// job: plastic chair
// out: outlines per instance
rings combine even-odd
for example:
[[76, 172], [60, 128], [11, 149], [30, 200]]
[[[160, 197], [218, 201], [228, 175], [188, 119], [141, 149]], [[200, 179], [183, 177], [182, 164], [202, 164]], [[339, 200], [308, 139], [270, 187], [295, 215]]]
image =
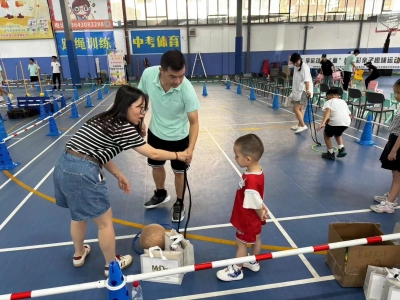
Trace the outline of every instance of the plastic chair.
[[[385, 120], [386, 118], [386, 113], [388, 112], [392, 112], [390, 113], [394, 114], [394, 109], [390, 108], [385, 108], [384, 106], [385, 98], [383, 94], [379, 93], [375, 93], [367, 92], [366, 95], [366, 102], [372, 104], [380, 104], [379, 108], [375, 106], [373, 107], [367, 108], [366, 110], [375, 114], [374, 122], [375, 122], [378, 114], [380, 115], [379, 119], [379, 123], [381, 123], [382, 115], [384, 112], [385, 116]], [[379, 128], [378, 126], [377, 133], [378, 134], [379, 132]]]
[[[348, 97], [347, 104], [352, 107], [351, 108], [352, 115], [354, 115], [354, 107], [356, 107], [357, 115], [358, 118], [358, 114], [359, 110], [366, 104], [362, 104], [361, 99], [362, 101], [362, 94], [360, 90], [358, 89], [349, 88], [348, 91]], [[357, 119], [356, 122], [357, 124]]]
[[364, 85], [364, 81], [363, 77], [364, 71], [363, 69], [357, 69], [355, 72], [353, 79], [353, 84], [355, 80], [356, 81], [360, 81], [359, 82], [361, 86], [361, 89]]

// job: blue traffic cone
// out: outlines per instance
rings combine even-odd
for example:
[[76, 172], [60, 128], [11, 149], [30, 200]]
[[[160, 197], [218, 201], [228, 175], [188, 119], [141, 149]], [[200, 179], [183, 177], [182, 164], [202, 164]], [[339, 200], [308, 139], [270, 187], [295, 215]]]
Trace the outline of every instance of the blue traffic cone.
[[44, 97], [49, 97], [49, 95], [46, 89], [44, 89]]
[[[8, 136], [4, 126], [3, 124], [3, 120], [4, 119], [0, 118], [0, 142], [5, 138]], [[1, 160], [1, 156], [0, 158]]]
[[274, 96], [272, 108], [274, 109], [278, 109], [280, 108], [279, 103], [279, 96], [278, 91], [277, 89]]
[[79, 100], [79, 95], [78, 91], [76, 87], [74, 87], [74, 100]]
[[42, 120], [46, 118], [48, 116], [46, 111], [45, 104], [44, 100], [42, 99], [40, 102], [40, 120]]
[[377, 144], [372, 141], [372, 114], [369, 114], [362, 133], [360, 140], [356, 141], [356, 142], [361, 145], [372, 146]]
[[49, 126], [49, 134], [46, 135], [49, 136], [58, 136], [62, 133], [58, 130], [58, 128], [52, 113], [50, 111]]
[[203, 91], [202, 95], [204, 96], [208, 96], [206, 84], [205, 82], [203, 86]]
[[55, 97], [52, 97], [53, 103], [53, 112], [56, 113], [59, 111], [59, 107], [57, 101]]
[[242, 94], [241, 85], [241, 83], [238, 83], [237, 90], [237, 94]]
[[98, 100], [102, 100], [103, 98], [102, 94], [101, 89], [98, 89]]
[[20, 165], [19, 161], [14, 163], [11, 158], [5, 143], [3, 142], [2, 144], [0, 141], [0, 170], [9, 170], [13, 169], [19, 165]]
[[112, 261], [109, 266], [109, 277], [106, 283], [106, 286], [108, 290], [108, 299], [111, 300], [129, 300], [129, 293], [126, 286], [126, 282], [120, 268], [119, 263]]
[[93, 82], [91, 85], [91, 92], [94, 92], [95, 90], [95, 85]]
[[13, 110], [12, 104], [11, 101], [7, 103], [7, 109], [8, 111]]
[[61, 100], [60, 98], [61, 106], [62, 108], [66, 107], [66, 101], [64, 96], [61, 92]]
[[93, 105], [91, 97], [89, 93], [87, 93], [87, 103], [85, 107], [94, 107], [94, 105]]
[[311, 103], [308, 103], [306, 109], [304, 116], [304, 121], [305, 123], [309, 123], [314, 122], [313, 115], [312, 107]]
[[109, 90], [108, 85], [105, 85], [104, 90], [104, 94], [108, 94], [109, 92]]
[[70, 118], [80, 118], [80, 116], [77, 109], [76, 103], [73, 101], [72, 100], [71, 110], [71, 114]]
[[252, 84], [252, 88], [251, 88], [249, 100], [256, 100], [255, 89], [254, 91], [254, 87]]
[[230, 79], [228, 79], [226, 83], [226, 89], [230, 90], [231, 86]]

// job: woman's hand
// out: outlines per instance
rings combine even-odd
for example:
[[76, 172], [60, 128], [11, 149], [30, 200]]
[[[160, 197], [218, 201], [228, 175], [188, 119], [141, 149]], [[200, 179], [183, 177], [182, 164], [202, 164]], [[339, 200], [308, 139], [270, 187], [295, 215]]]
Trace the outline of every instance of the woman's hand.
[[129, 194], [130, 192], [130, 186], [129, 182], [126, 177], [121, 173], [119, 173], [114, 176], [117, 178], [118, 182], [119, 188], [124, 191], [125, 194]]
[[184, 152], [176, 152], [176, 153], [178, 157], [177, 159], [181, 161], [186, 163], [190, 158], [189, 159], [189, 155], [187, 151], [182, 151]]
[[397, 152], [390, 152], [388, 156], [388, 160], [391, 161], [396, 160], [396, 158]]

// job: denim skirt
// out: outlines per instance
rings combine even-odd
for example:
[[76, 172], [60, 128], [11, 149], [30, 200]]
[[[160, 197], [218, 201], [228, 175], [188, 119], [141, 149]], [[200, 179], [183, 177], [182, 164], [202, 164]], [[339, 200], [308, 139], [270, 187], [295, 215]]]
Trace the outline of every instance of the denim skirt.
[[83, 221], [93, 219], [98, 217], [105, 213], [110, 207], [109, 195], [107, 190], [104, 172], [98, 164], [85, 158], [81, 158], [68, 153], [64, 151], [58, 160], [55, 166], [53, 176], [53, 180], [55, 192], [56, 204], [61, 207], [69, 208], [72, 220], [77, 221]]

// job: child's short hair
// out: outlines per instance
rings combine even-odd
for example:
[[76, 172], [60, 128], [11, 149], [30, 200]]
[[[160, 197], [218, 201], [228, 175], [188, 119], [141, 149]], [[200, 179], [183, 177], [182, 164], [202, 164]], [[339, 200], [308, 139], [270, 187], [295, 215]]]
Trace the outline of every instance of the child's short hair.
[[52, 58], [57, 59], [57, 57], [56, 56], [52, 56]]
[[257, 135], [253, 134], [248, 134], [238, 138], [235, 142], [235, 145], [240, 147], [240, 151], [242, 155], [246, 156], [250, 156], [252, 158], [257, 161], [259, 161], [262, 156], [264, 152], [264, 148], [263, 144], [261, 140]]
[[28, 60], [34, 62], [34, 60], [35, 59], [31, 58]]
[[326, 96], [330, 95], [334, 95], [339, 96], [339, 94], [338, 90], [334, 89], [330, 89], [326, 92]]

